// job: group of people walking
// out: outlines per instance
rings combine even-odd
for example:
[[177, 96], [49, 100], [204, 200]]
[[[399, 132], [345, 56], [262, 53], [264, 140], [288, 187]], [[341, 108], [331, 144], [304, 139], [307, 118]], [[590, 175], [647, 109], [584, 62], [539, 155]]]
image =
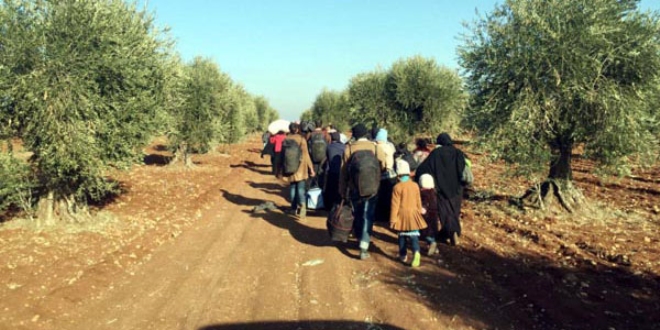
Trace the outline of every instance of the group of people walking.
[[[437, 241], [455, 245], [461, 233], [460, 216], [463, 189], [471, 181], [466, 179], [465, 172], [469, 170], [470, 164], [464, 153], [454, 146], [452, 139], [446, 132], [436, 138], [436, 148], [431, 148], [425, 139], [417, 139], [415, 151], [407, 151], [407, 144], [394, 145], [389, 139], [385, 128], [374, 128], [370, 130], [362, 123], [352, 127], [350, 140], [330, 126], [322, 127], [320, 122], [310, 123], [291, 123], [288, 133], [281, 132], [264, 138], [264, 154], [271, 154], [273, 174], [288, 181], [291, 206], [287, 213], [304, 218], [307, 212], [306, 188], [316, 187], [321, 188], [325, 208], [330, 209], [341, 201], [349, 202], [353, 211], [353, 234], [359, 243], [360, 259], [369, 258], [369, 248], [375, 222], [389, 222], [389, 228], [398, 233], [400, 261], [419, 267], [421, 257], [420, 238], [426, 242], [428, 256], [437, 253]], [[412, 260], [408, 259], [408, 241], [412, 248]]]

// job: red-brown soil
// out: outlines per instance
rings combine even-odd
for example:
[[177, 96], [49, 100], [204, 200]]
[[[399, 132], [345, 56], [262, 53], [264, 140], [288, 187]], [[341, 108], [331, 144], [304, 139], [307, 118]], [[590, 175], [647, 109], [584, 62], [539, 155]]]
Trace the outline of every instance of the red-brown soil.
[[225, 148], [228, 154], [215, 153], [195, 157], [195, 168], [165, 166], [168, 155], [158, 143], [147, 150], [146, 164], [113, 176], [122, 186], [125, 192], [98, 209], [97, 222], [81, 226], [34, 231], [28, 222], [8, 221], [0, 233], [0, 329], [437, 329], [660, 329], [660, 165], [621, 179], [600, 179], [593, 175], [591, 162], [575, 157], [575, 181], [594, 207], [580, 214], [543, 213], [532, 209], [521, 210], [508, 201], [522, 194], [531, 183], [505, 176], [502, 164], [487, 164], [484, 157], [472, 153], [476, 186], [464, 203], [463, 218], [464, 234], [457, 247], [442, 245], [440, 256], [423, 257], [421, 267], [413, 269], [396, 261], [396, 237], [381, 224], [376, 230], [371, 259], [358, 261], [355, 241], [340, 245], [330, 242], [325, 229], [325, 213], [313, 213], [304, 220], [294, 219], [278, 210], [257, 214], [250, 213], [253, 206], [269, 200], [285, 208], [285, 184], [269, 174], [269, 160], [259, 158], [257, 139]]

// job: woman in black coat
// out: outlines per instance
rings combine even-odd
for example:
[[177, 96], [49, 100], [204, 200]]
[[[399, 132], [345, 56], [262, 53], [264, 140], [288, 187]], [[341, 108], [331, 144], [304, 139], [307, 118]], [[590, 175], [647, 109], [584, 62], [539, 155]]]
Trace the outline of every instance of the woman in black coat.
[[464, 168], [466, 166], [465, 155], [462, 151], [454, 147], [453, 142], [448, 133], [442, 133], [437, 138], [438, 147], [430, 153], [423, 163], [418, 166], [416, 173], [417, 179], [424, 174], [429, 174], [434, 178], [438, 204], [438, 211], [442, 227], [437, 237], [445, 243], [448, 239], [452, 245], [456, 245], [457, 237], [461, 235], [460, 213], [462, 200], [463, 186], [461, 181]]

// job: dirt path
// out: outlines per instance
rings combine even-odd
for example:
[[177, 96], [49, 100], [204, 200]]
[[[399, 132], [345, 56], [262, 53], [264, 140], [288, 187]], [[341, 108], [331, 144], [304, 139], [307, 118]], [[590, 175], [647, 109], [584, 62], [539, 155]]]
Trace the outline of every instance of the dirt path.
[[[235, 166], [217, 186], [217, 196], [202, 218], [177, 239], [159, 247], [149, 262], [129, 273], [113, 280], [113, 289], [101, 293], [99, 298], [70, 309], [67, 316], [59, 318], [51, 324], [53, 329], [198, 329], [206, 327], [223, 328], [228, 325], [246, 325], [242, 323], [274, 322], [263, 327], [324, 329], [334, 327], [338, 321], [349, 328], [362, 329], [394, 328], [417, 329], [436, 328], [440, 324], [469, 328], [468, 324], [477, 325], [473, 321], [444, 314], [426, 303], [424, 288], [416, 286], [416, 279], [433, 265], [424, 266], [417, 271], [398, 264], [390, 256], [396, 255], [393, 235], [380, 228], [373, 259], [359, 262], [353, 242], [338, 248], [328, 240], [323, 215], [313, 215], [302, 221], [285, 215], [280, 210], [256, 215], [250, 213], [251, 207], [269, 199], [280, 206], [287, 205], [282, 193], [284, 185], [270, 176], [259, 174], [245, 167]], [[64, 300], [76, 287], [58, 293]], [[265, 162], [260, 160], [252, 168], [261, 169]], [[447, 277], [457, 276], [448, 272]]]
[[[147, 231], [100, 261], [76, 266], [69, 259], [51, 264], [55, 270], [40, 277], [16, 266], [0, 270], [9, 276], [27, 276], [21, 287], [2, 293], [4, 298], [0, 306], [0, 329], [7, 329], [328, 329], [579, 329], [592, 324], [597, 328], [657, 328], [658, 289], [660, 284], [655, 273], [638, 274], [598, 261], [598, 267], [564, 263], [566, 255], [576, 260], [588, 260], [589, 253], [578, 249], [567, 237], [537, 230], [541, 225], [520, 222], [496, 212], [497, 207], [466, 203], [465, 234], [459, 247], [442, 246], [439, 257], [423, 257], [421, 268], [413, 269], [396, 261], [396, 235], [377, 225], [371, 259], [358, 261], [356, 242], [336, 245], [329, 241], [325, 228], [325, 213], [312, 213], [305, 221], [290, 217], [278, 210], [257, 214], [250, 213], [251, 208], [267, 200], [286, 208], [285, 184], [268, 175], [269, 165], [254, 152], [244, 152], [219, 163], [211, 156], [200, 161], [199, 167], [177, 181], [162, 179], [167, 173], [165, 169], [148, 173], [153, 185], [146, 188], [185, 191], [192, 196], [190, 201], [174, 196], [167, 200], [148, 200], [141, 208], [152, 209], [163, 219], [182, 213], [191, 221], [163, 230]], [[138, 207], [125, 199], [115, 203], [128, 209], [117, 207], [116, 212], [129, 212]], [[74, 274], [74, 280], [47, 280], [62, 277], [65, 271]], [[38, 297], [28, 299], [40, 286], [45, 289]], [[169, 238], [159, 245], [150, 243], [163, 240], [164, 231]], [[136, 186], [132, 194], [140, 194]]]

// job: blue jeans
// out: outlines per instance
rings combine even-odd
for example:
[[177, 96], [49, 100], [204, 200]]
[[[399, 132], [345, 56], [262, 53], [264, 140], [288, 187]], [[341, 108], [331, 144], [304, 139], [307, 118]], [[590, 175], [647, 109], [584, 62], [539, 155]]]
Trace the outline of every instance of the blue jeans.
[[378, 199], [377, 195], [367, 199], [361, 198], [352, 193], [351, 198], [353, 209], [354, 221], [353, 228], [355, 235], [360, 240], [360, 250], [367, 250], [370, 243], [370, 236], [373, 231], [373, 227], [375, 216], [375, 212]]
[[407, 254], [406, 238], [409, 238], [411, 242], [412, 248], [413, 253], [418, 252], [420, 251], [419, 238], [419, 236], [411, 236], [399, 235], [398, 237], [399, 249], [399, 256], [406, 256]]
[[306, 205], [306, 192], [305, 181], [292, 182], [290, 185], [290, 194], [291, 208], [295, 210], [299, 207]]

